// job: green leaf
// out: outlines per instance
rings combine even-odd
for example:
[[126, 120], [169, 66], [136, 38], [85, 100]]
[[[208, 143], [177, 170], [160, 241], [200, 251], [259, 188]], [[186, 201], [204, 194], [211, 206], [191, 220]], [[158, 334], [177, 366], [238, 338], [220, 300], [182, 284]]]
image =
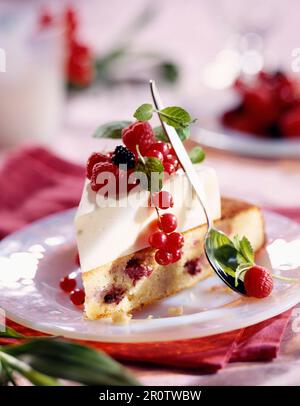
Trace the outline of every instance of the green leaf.
[[170, 106], [172, 107], [167, 107], [159, 111], [158, 113], [161, 119], [169, 125], [175, 128], [184, 128], [188, 126], [189, 126], [192, 121], [190, 116], [188, 112], [182, 108], [180, 107], [174, 106]]
[[124, 120], [122, 121], [115, 121], [104, 124], [97, 128], [93, 135], [94, 138], [108, 138], [117, 139], [121, 138], [122, 134], [122, 129], [127, 127], [128, 126], [133, 122], [125, 120]]
[[[6, 347], [4, 356], [11, 356], [19, 358], [24, 358], [28, 363], [28, 368], [34, 369], [39, 374], [48, 375], [51, 383], [52, 377], [70, 380], [87, 385], [139, 385], [139, 383], [132, 374], [115, 361], [101, 352], [88, 347], [58, 339], [46, 339], [42, 340], [31, 340], [23, 344]], [[32, 370], [27, 378], [31, 378]]]
[[[8, 368], [10, 372], [15, 371], [19, 373], [35, 385], [42, 386], [58, 386], [59, 382], [56, 379], [46, 375], [41, 372], [37, 371], [29, 365], [21, 360], [18, 359], [5, 351], [0, 351], [0, 359], [2, 364], [5, 368], [7, 373]], [[22, 346], [16, 345], [15, 344], [14, 348]], [[8, 378], [10, 380], [8, 375], [7, 379]], [[38, 342], [40, 341], [35, 341]]]
[[142, 105], [135, 111], [135, 112], [133, 116], [139, 121], [147, 121], [151, 119], [153, 114], [153, 108], [152, 104], [146, 103]]
[[[135, 169], [135, 173], [145, 173], [147, 182], [144, 183], [142, 178], [140, 184], [142, 188], [151, 192], [157, 192], [161, 190], [163, 181], [164, 169], [162, 162], [158, 158], [152, 157], [143, 157], [143, 159], [139, 159]], [[153, 177], [157, 176], [157, 182], [153, 183]]]
[[219, 263], [222, 268], [227, 274], [233, 277], [235, 276], [235, 270], [238, 265], [236, 260], [237, 252], [232, 242], [225, 234], [221, 233], [214, 229], [211, 229], [206, 240], [206, 248], [211, 256], [215, 258]]
[[252, 264], [254, 263], [254, 252], [250, 242], [247, 238], [247, 237], [244, 236], [241, 240], [240, 243], [240, 252], [247, 261]]
[[203, 150], [200, 146], [196, 146], [189, 152], [189, 156], [192, 162], [193, 163], [195, 164], [203, 162], [205, 158], [205, 154]]

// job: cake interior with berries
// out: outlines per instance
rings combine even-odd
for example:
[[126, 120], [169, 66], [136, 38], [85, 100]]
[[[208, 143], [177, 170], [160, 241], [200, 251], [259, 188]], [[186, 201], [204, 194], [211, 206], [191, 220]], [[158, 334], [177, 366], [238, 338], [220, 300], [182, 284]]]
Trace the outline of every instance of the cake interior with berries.
[[[138, 109], [134, 116], [138, 120], [121, 129], [122, 145], [117, 146], [112, 153], [92, 153], [87, 164], [87, 177], [75, 219], [76, 235], [85, 294], [84, 309], [87, 318], [93, 320], [105, 317], [113, 317], [117, 314], [129, 314], [146, 305], [174, 294], [199, 282], [210, 275], [212, 271], [204, 255], [204, 240], [207, 229], [206, 219], [200, 204], [170, 144], [156, 138], [159, 132], [153, 130], [149, 122], [149, 112], [151, 105], [147, 104]], [[202, 163], [204, 156], [203, 151], [199, 147], [190, 154], [202, 187], [202, 197], [209, 214], [215, 225], [229, 236], [246, 236], [255, 252], [264, 245], [264, 223], [260, 209], [253, 205], [233, 199], [221, 198], [216, 173], [212, 168]], [[192, 121], [188, 113], [175, 107], [162, 111], [169, 123], [176, 126], [183, 116], [182, 126]], [[145, 122], [145, 108], [147, 113]]]

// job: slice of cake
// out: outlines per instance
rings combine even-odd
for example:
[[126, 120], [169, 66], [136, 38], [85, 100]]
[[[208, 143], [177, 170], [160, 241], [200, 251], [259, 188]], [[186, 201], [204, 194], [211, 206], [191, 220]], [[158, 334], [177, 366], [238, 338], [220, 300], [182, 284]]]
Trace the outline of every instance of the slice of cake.
[[[85, 314], [90, 320], [110, 316], [116, 312], [129, 313], [143, 306], [154, 302], [191, 286], [208, 276], [212, 272], [205, 259], [203, 252], [204, 235], [207, 229], [202, 211], [197, 200], [192, 195], [192, 204], [187, 208], [184, 204], [188, 194], [178, 188], [180, 178], [186, 175], [174, 174], [170, 183], [164, 185], [164, 189], [177, 189], [176, 199], [171, 211], [178, 216], [178, 230], [183, 232], [185, 242], [180, 260], [166, 266], [159, 265], [155, 260], [155, 249], [149, 247], [147, 240], [155, 214], [155, 208], [137, 206], [137, 207], [97, 207], [94, 193], [87, 181], [76, 218], [77, 238], [81, 262], [83, 280], [85, 291]], [[229, 199], [220, 199], [216, 176], [212, 169], [199, 166], [198, 173], [202, 180], [210, 214], [215, 221], [216, 226], [229, 235], [247, 235], [255, 251], [264, 245], [264, 233], [263, 218], [258, 207], [240, 201]], [[122, 206], [123, 202], [121, 198], [118, 204]], [[143, 199], [147, 199], [146, 191]]]

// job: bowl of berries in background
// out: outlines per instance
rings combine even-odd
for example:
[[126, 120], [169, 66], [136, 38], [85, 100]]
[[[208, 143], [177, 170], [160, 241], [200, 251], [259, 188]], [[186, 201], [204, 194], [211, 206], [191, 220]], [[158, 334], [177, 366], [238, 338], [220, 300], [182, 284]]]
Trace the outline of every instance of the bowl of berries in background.
[[201, 143], [210, 147], [229, 151], [244, 155], [266, 158], [300, 158], [300, 80], [280, 70], [267, 72], [263, 70], [256, 75], [238, 77], [230, 90], [235, 102], [215, 113], [215, 117], [209, 119], [205, 129], [198, 135]]

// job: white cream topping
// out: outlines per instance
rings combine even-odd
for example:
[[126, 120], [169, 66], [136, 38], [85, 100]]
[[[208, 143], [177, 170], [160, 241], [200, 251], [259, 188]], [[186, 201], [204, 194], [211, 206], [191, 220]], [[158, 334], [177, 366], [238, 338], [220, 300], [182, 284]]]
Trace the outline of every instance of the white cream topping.
[[[96, 193], [91, 190], [88, 179], [84, 186], [82, 197], [75, 219], [76, 232], [82, 272], [89, 271], [125, 255], [131, 254], [148, 246], [148, 238], [153, 228], [153, 220], [158, 219], [154, 207], [148, 207], [149, 197], [149, 192], [143, 191], [139, 193], [132, 191], [129, 195], [129, 201], [127, 200], [128, 196], [121, 197], [118, 202], [118, 207], [99, 207], [99, 200]], [[161, 210], [161, 213], [170, 212], [176, 215], [178, 223], [177, 231], [185, 231], [205, 223], [205, 217], [200, 205], [183, 171], [179, 171], [164, 183], [163, 190], [171, 191], [174, 201], [174, 206], [166, 210]], [[202, 181], [204, 198], [210, 215], [213, 220], [220, 218], [221, 214], [220, 194], [216, 175], [214, 169], [200, 165], [195, 165], [198, 175]]]

